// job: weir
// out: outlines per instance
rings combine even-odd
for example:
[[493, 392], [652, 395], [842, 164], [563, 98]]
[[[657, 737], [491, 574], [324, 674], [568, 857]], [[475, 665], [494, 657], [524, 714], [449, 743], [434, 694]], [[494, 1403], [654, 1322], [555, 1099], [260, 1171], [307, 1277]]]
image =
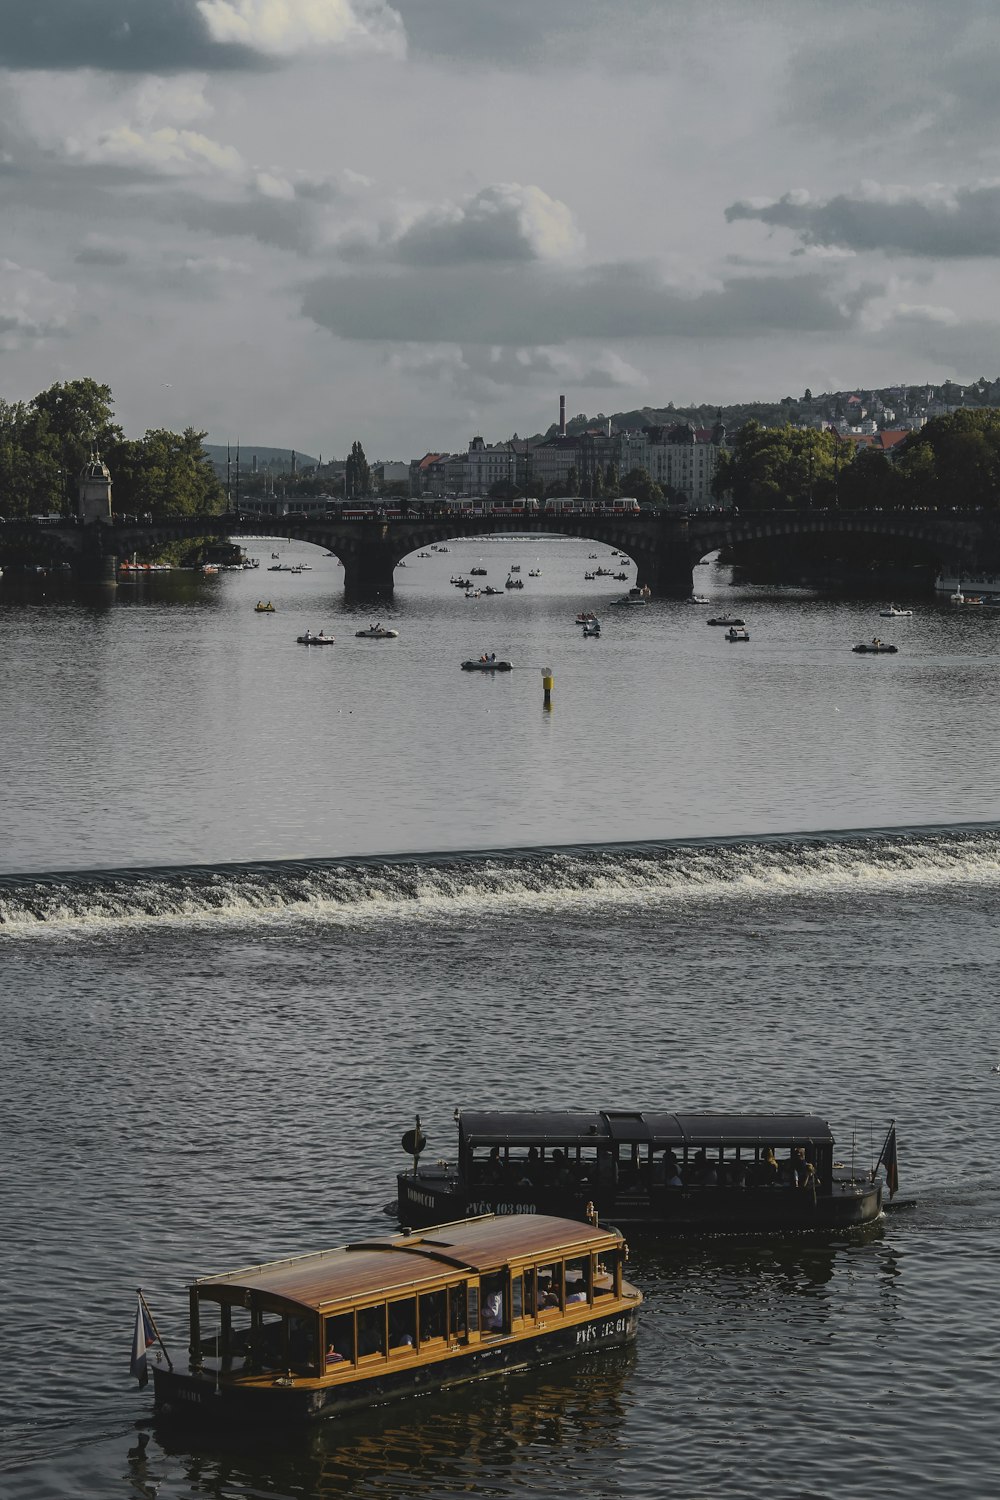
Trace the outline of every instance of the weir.
[[[784, 892], [793, 876], [805, 891], [833, 878], [856, 890], [868, 880], [881, 890], [896, 869], [904, 880], [923, 867], [938, 873], [945, 863], [959, 874], [972, 868], [995, 879], [1000, 863], [1000, 822], [975, 822], [806, 832], [417, 852], [206, 864], [121, 867], [0, 874], [0, 929], [8, 932], [67, 921], [101, 924], [144, 919], [186, 922], [195, 914], [239, 923], [251, 910], [254, 922], [301, 905], [314, 918], [318, 909], [349, 912], [388, 900], [418, 909], [423, 895], [414, 893], [413, 870], [420, 870], [419, 890], [461, 904], [488, 902], [492, 911], [546, 897], [600, 901], [627, 892], [673, 899], [679, 891], [711, 899], [714, 893], [730, 893], [748, 870], [758, 888], [771, 880]], [[455, 895], [455, 872], [461, 873], [460, 891]]]

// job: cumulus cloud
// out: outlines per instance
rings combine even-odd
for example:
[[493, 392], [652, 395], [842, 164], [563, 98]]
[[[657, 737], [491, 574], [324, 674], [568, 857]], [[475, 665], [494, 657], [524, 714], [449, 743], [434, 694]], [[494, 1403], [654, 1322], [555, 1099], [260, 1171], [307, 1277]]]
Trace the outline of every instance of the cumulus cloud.
[[0, 259], [0, 348], [6, 352], [13, 352], [60, 332], [67, 327], [75, 305], [75, 293], [73, 288], [55, 283], [42, 273], [6, 259]]
[[697, 338], [744, 337], [781, 330], [820, 333], [848, 330], [868, 293], [860, 288], [845, 296], [822, 272], [793, 276], [734, 277], [698, 294], [681, 293], [663, 282], [652, 265], [616, 263], [579, 269], [532, 264], [516, 268], [473, 265], [445, 268], [420, 266], [386, 274], [363, 272], [326, 275], [305, 288], [302, 310], [317, 323], [344, 338], [512, 346], [560, 345], [577, 340], [613, 341], [671, 336]]
[[287, 56], [316, 47], [332, 46], [345, 51], [379, 51], [401, 56], [405, 51], [405, 35], [400, 15], [382, 0], [197, 0], [197, 7], [214, 42], [224, 45], [232, 44], [275, 56]]
[[918, 257], [963, 258], [1000, 255], [1000, 182], [993, 181], [951, 189], [934, 183], [917, 189], [868, 183], [856, 194], [840, 194], [823, 201], [797, 190], [769, 203], [746, 199], [726, 208], [727, 221], [756, 220], [768, 226], [790, 229], [805, 246], [835, 247], [855, 251], [884, 251]]
[[153, 130], [145, 130], [123, 123], [92, 141], [67, 140], [66, 149], [69, 156], [90, 165], [114, 165], [143, 168], [151, 172], [183, 174], [196, 173], [235, 175], [245, 171], [245, 164], [235, 148], [225, 146], [198, 132], [166, 126]]
[[370, 263], [374, 260], [406, 266], [458, 266], [466, 263], [560, 261], [576, 256], [584, 245], [568, 205], [548, 195], [539, 186], [500, 182], [486, 187], [464, 201], [426, 208], [394, 224], [383, 224], [379, 230], [352, 231], [343, 236], [337, 248], [344, 259]]
[[96, 70], [161, 74], [195, 69], [222, 70], [270, 67], [296, 54], [323, 48], [349, 53], [372, 52], [401, 56], [405, 50], [405, 34], [399, 14], [384, 0], [30, 0], [0, 0], [0, 66], [15, 69]]

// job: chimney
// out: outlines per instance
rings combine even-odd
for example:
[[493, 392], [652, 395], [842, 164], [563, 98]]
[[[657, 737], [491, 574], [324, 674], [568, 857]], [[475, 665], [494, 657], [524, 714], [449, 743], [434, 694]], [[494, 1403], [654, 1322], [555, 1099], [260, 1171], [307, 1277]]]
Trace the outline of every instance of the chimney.
[[559, 436], [566, 437], [565, 395], [560, 395], [559, 402]]

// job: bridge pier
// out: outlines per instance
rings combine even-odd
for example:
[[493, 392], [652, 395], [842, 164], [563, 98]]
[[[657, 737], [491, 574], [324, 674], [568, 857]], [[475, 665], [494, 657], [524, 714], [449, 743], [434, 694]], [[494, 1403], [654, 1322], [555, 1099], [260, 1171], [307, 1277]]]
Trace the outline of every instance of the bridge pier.
[[641, 552], [637, 558], [637, 587], [647, 586], [654, 597], [687, 599], [693, 591], [693, 561], [686, 547], [675, 545], [660, 545], [654, 550]]
[[77, 581], [87, 584], [98, 584], [103, 588], [116, 589], [118, 582], [118, 557], [116, 552], [106, 550], [104, 530], [101, 522], [89, 524], [84, 533], [80, 549], [77, 555], [74, 570]]
[[343, 554], [345, 596], [351, 599], [391, 599], [394, 591], [394, 568], [399, 556], [388, 540], [386, 526], [379, 529], [384, 534], [375, 539], [360, 543]]

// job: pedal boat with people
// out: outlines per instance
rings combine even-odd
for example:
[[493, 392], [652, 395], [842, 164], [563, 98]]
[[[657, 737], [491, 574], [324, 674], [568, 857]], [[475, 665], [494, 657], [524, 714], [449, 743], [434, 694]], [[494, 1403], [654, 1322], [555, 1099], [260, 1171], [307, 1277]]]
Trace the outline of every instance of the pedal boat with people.
[[842, 1230], [874, 1220], [882, 1213], [882, 1181], [875, 1170], [881, 1162], [862, 1164], [858, 1147], [839, 1153], [828, 1121], [814, 1115], [633, 1112], [464, 1111], [457, 1111], [457, 1160], [414, 1164], [397, 1175], [397, 1214], [404, 1224], [419, 1224], [479, 1212], [519, 1215], [547, 1212], [583, 1219], [591, 1205], [602, 1218], [627, 1230], [660, 1234], [765, 1233]]
[[621, 1231], [589, 1222], [540, 1214], [530, 1217], [483, 1216], [394, 1235], [374, 1235], [342, 1247], [200, 1278], [189, 1287], [189, 1345], [186, 1360], [173, 1365], [166, 1349], [151, 1358], [156, 1412], [162, 1418], [205, 1422], [217, 1428], [233, 1421], [247, 1432], [268, 1426], [309, 1425], [390, 1400], [628, 1343], [636, 1333], [642, 1294], [623, 1277], [628, 1252]]

